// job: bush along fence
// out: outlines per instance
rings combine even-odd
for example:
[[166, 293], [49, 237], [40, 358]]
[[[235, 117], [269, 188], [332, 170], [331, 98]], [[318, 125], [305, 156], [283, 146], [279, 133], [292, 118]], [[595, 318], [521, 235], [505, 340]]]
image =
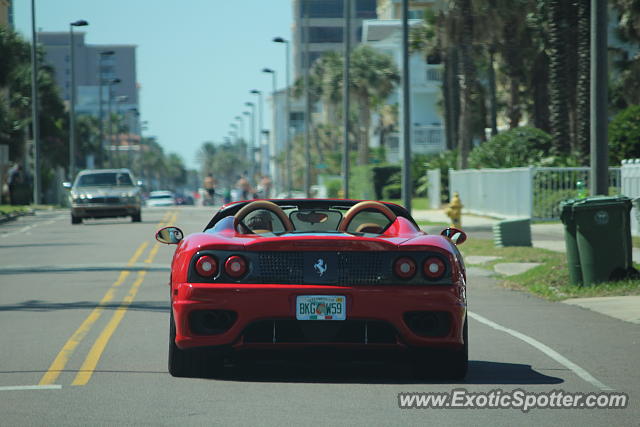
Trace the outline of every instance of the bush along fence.
[[[559, 203], [563, 200], [588, 196], [590, 167], [524, 167], [522, 168], [449, 170], [449, 189], [451, 196], [455, 192], [459, 193], [466, 212], [503, 218], [531, 218], [537, 220], [559, 220]], [[621, 168], [612, 166], [609, 170], [609, 195], [621, 194]]]

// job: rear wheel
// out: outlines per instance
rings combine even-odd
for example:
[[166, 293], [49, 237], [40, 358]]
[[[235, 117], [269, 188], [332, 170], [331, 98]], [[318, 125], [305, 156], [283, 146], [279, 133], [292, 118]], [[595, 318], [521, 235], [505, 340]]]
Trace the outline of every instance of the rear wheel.
[[219, 373], [222, 369], [224, 360], [221, 352], [204, 348], [200, 349], [198, 348], [183, 350], [178, 348], [175, 343], [176, 333], [174, 318], [171, 312], [170, 321], [169, 352], [168, 361], [168, 369], [170, 374], [175, 377], [212, 377]]
[[458, 350], [441, 350], [411, 349], [411, 355], [414, 375], [419, 378], [430, 378], [454, 380], [461, 380], [465, 378], [468, 368], [468, 326], [466, 318], [463, 328], [463, 339], [464, 343], [463, 347]]
[[82, 223], [82, 219], [83, 218], [72, 215], [71, 216], [71, 224], [78, 224]]
[[141, 222], [141, 211], [138, 211], [138, 212], [132, 215], [131, 218], [132, 222]]

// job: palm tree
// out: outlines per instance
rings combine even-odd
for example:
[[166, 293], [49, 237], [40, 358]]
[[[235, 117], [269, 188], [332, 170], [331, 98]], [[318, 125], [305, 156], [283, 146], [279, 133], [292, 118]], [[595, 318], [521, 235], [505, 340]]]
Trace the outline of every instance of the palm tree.
[[476, 70], [473, 53], [473, 11], [471, 5], [471, 0], [456, 0], [455, 10], [459, 20], [459, 51], [462, 68], [460, 87], [462, 91], [459, 127], [458, 153], [459, 151], [458, 164], [460, 169], [465, 169], [468, 165], [468, 155], [470, 150], [473, 133], [473, 107], [474, 89], [477, 85], [476, 78]]
[[554, 148], [557, 154], [568, 154], [570, 145], [569, 120], [569, 100], [567, 79], [568, 71], [566, 41], [567, 20], [564, 11], [564, 0], [547, 0], [548, 14], [549, 67], [550, 73], [549, 89], [550, 99], [550, 122]]
[[358, 149], [358, 165], [366, 165], [369, 161], [369, 133], [371, 125], [371, 112], [381, 105], [393, 92], [400, 79], [399, 72], [391, 57], [381, 53], [366, 45], [360, 45], [352, 52], [351, 65], [351, 89], [355, 96], [359, 112], [359, 120], [361, 127]]
[[586, 162], [590, 148], [590, 57], [591, 53], [590, 44], [590, 0], [577, 0], [578, 18], [578, 40], [577, 53], [578, 57], [577, 72], [576, 107], [577, 130], [576, 131], [576, 155]]

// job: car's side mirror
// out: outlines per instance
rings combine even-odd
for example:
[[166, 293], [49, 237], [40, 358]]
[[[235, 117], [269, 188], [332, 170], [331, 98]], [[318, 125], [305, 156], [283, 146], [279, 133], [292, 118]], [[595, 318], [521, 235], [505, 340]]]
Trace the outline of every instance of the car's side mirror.
[[137, 179], [136, 184], [139, 187], [143, 187], [144, 185], [144, 181], [140, 180], [138, 180]]
[[183, 234], [182, 230], [177, 227], [169, 226], [170, 227], [165, 227], [157, 231], [155, 237], [158, 242], [166, 244], [178, 244], [183, 238]]
[[70, 182], [63, 182], [62, 185], [65, 189], [71, 189], [72, 187], [72, 183]]
[[441, 232], [441, 235], [449, 238], [454, 244], [459, 245], [465, 242], [467, 238], [466, 233], [458, 229], [453, 227], [449, 227]]

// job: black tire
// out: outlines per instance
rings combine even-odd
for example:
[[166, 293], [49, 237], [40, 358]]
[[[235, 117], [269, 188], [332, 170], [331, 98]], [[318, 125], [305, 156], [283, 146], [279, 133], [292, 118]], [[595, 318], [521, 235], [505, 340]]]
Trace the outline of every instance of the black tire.
[[141, 222], [141, 211], [138, 211], [138, 212], [132, 215], [131, 218], [132, 222]]
[[466, 318], [463, 328], [463, 336], [464, 344], [462, 348], [458, 350], [437, 350], [415, 349], [411, 349], [411, 358], [414, 376], [421, 379], [430, 378], [452, 380], [461, 380], [465, 378], [468, 370], [468, 324]]
[[73, 224], [73, 225], [82, 223], [82, 219], [83, 218], [72, 215], [71, 216], [71, 224]]
[[194, 349], [182, 350], [177, 347], [175, 343], [176, 332], [173, 314], [171, 312], [170, 321], [169, 348], [168, 363], [168, 370], [171, 375], [175, 377], [209, 378], [214, 376], [222, 370], [224, 361], [222, 353], [208, 349]]

